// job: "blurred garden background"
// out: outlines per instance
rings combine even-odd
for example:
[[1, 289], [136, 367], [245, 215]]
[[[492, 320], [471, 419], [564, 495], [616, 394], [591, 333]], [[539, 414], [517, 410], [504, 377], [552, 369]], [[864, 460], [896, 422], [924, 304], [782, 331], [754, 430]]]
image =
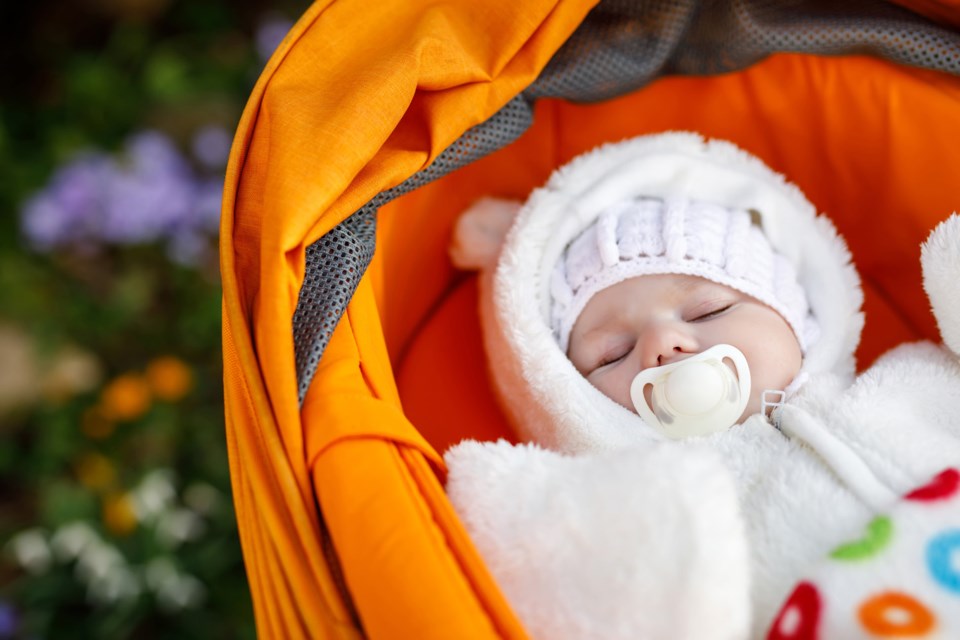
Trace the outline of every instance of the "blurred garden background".
[[258, 0], [43, 0], [0, 3], [0, 69], [0, 436], [0, 638], [252, 638], [256, 635], [231, 500], [223, 421], [217, 231], [226, 157], [243, 105], [267, 58], [308, 3]]

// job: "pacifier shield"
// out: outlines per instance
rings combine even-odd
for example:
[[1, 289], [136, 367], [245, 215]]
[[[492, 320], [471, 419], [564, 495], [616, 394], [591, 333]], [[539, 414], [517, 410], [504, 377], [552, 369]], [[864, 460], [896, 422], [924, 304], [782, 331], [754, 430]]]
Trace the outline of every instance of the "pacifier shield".
[[[637, 412], [644, 421], [658, 428], [670, 438], [677, 439], [708, 434], [728, 429], [736, 423], [749, 401], [751, 382], [749, 368], [744, 355], [733, 345], [721, 344], [679, 362], [643, 370], [633, 380], [630, 391], [632, 400]], [[649, 403], [644, 391], [649, 384], [652, 388]], [[732, 368], [724, 363], [725, 358], [734, 364]]]
[[727, 386], [722, 376], [712, 364], [700, 361], [694, 361], [677, 368], [672, 374], [667, 377], [664, 394], [669, 405], [687, 415], [698, 415], [710, 410], [722, 400]]

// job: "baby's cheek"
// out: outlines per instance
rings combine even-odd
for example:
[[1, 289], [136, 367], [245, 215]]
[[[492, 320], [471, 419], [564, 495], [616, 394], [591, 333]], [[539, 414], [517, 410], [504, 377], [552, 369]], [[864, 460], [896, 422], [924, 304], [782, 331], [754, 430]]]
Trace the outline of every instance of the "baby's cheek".
[[793, 349], [787, 349], [782, 358], [778, 360], [778, 364], [775, 384], [774, 388], [781, 390], [785, 389], [796, 377], [799, 373], [802, 363], [802, 355], [797, 344]]
[[604, 372], [588, 378], [592, 385], [613, 401], [630, 410], [634, 411], [630, 397], [630, 385], [633, 378], [624, 372], [618, 371], [619, 367], [612, 370]]
[[755, 414], [760, 412], [762, 401], [763, 390], [755, 388], [751, 390], [750, 398], [745, 409], [738, 422], [738, 424], [743, 422], [747, 418]]

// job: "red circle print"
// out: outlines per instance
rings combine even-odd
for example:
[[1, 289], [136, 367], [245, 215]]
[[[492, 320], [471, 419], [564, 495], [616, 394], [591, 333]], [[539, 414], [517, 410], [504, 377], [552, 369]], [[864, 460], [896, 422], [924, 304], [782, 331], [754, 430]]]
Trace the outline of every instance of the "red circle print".
[[917, 501], [933, 501], [946, 499], [954, 495], [960, 486], [960, 472], [952, 468], [948, 468], [936, 476], [927, 484], [914, 490], [905, 496], [906, 500]]
[[767, 636], [767, 640], [814, 640], [818, 637], [818, 629], [821, 607], [820, 596], [818, 591], [814, 585], [808, 582], [801, 582], [796, 588], [780, 611]]

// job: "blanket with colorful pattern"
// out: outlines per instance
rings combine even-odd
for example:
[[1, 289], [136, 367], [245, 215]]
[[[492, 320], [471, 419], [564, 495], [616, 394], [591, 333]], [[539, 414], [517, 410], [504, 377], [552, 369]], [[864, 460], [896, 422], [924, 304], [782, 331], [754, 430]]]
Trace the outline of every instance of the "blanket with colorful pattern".
[[795, 640], [875, 638], [960, 638], [960, 471], [950, 468], [940, 473], [929, 483], [909, 493], [887, 514], [878, 516], [869, 523], [862, 537], [839, 546], [805, 578], [799, 582], [776, 618], [768, 634], [768, 640]]

